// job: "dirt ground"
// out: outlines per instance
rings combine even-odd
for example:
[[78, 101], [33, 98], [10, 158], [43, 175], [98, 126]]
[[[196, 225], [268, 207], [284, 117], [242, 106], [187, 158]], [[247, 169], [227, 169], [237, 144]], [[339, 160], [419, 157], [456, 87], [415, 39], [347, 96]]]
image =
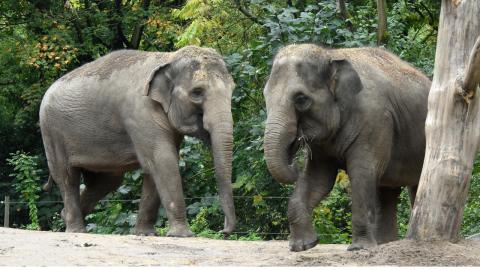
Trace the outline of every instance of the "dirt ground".
[[232, 266], [356, 266], [379, 265], [412, 266], [480, 266], [480, 241], [462, 241], [456, 244], [448, 243], [433, 243], [421, 244], [405, 240], [389, 243], [368, 251], [346, 252], [346, 245], [319, 245], [308, 251], [296, 253], [288, 251], [288, 241], [238, 241], [216, 240], [201, 238], [178, 238], [83, 234], [42, 232], [0, 228], [0, 266], [7, 266]]

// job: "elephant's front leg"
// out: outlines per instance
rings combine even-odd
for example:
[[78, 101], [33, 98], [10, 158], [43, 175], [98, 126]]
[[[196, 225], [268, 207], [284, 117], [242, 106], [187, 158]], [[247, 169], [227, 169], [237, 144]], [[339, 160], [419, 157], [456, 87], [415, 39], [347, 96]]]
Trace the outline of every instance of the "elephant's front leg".
[[288, 210], [288, 216], [290, 227], [290, 251], [301, 251], [309, 249], [315, 246], [318, 242], [317, 235], [312, 223], [311, 215], [313, 210], [323, 197], [329, 193], [333, 187], [337, 172], [337, 167], [334, 163], [327, 160], [321, 160], [314, 157], [312, 160], [308, 160], [304, 171], [298, 180], [293, 194], [289, 201]]
[[183, 192], [181, 178], [178, 166], [178, 151], [174, 144], [163, 143], [162, 145], [154, 148], [153, 159], [153, 163], [147, 169], [148, 174], [152, 175], [157, 191], [160, 196], [161, 202], [166, 211], [170, 227], [167, 236], [178, 237], [190, 237], [194, 235], [187, 227], [186, 213], [186, 209]]
[[378, 200], [377, 183], [379, 167], [377, 162], [364, 156], [363, 158], [359, 158], [347, 165], [347, 172], [350, 178], [352, 191], [351, 195], [352, 201], [352, 244], [346, 249], [350, 251], [362, 249], [366, 249], [377, 246], [376, 233], [376, 225], [377, 213], [379, 209]]
[[154, 227], [157, 217], [158, 210], [160, 205], [160, 200], [155, 184], [151, 175], [145, 174], [143, 179], [141, 199], [135, 229], [135, 233], [138, 235], [154, 236], [156, 233]]

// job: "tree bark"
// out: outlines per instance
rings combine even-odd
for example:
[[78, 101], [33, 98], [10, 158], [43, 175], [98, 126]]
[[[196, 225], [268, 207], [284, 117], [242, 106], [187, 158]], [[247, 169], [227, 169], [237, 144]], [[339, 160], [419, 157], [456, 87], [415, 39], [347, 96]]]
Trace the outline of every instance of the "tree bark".
[[145, 25], [145, 20], [149, 18], [146, 12], [147, 12], [150, 5], [150, 0], [143, 0], [141, 5], [143, 10], [144, 14], [140, 20], [135, 27], [130, 44], [132, 49], [138, 49], [141, 39]]
[[480, 2], [476, 0], [442, 0], [442, 4], [433, 80], [428, 101], [428, 113], [426, 121], [426, 152], [419, 186], [407, 234], [407, 238], [419, 240], [448, 240], [454, 242], [459, 239], [459, 233], [473, 165], [479, 144], [480, 135], [479, 102], [476, 92], [480, 82], [480, 21], [477, 17], [480, 13]]
[[385, 42], [387, 38], [387, 14], [386, 16], [387, 5], [386, 0], [377, 0], [377, 4], [378, 22], [377, 41], [377, 45], [382, 45], [380, 44], [386, 43]]
[[132, 46], [126, 37], [123, 31], [121, 19], [123, 16], [121, 11], [122, 5], [122, 1], [120, 0], [115, 0], [115, 11], [119, 18], [114, 19], [112, 20], [116, 25], [116, 35], [112, 41], [111, 48], [113, 50], [127, 48], [131, 48]]
[[345, 0], [336, 0], [336, 6], [337, 12], [340, 16], [342, 19], [346, 21], [346, 25], [348, 29], [352, 32], [354, 31], [354, 28], [352, 22], [349, 20], [347, 20], [351, 17], [347, 9]]
[[346, 5], [345, 0], [337, 0], [336, 3], [337, 12], [339, 13], [342, 18], [346, 20], [346, 19], [350, 17], [350, 16], [346, 7]]

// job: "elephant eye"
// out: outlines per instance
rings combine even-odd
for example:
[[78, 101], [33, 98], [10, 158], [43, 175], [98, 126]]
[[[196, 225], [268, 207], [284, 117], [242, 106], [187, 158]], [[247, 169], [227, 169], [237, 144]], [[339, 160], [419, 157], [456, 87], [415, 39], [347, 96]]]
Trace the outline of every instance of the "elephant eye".
[[307, 96], [303, 94], [299, 94], [294, 97], [294, 102], [295, 106], [298, 111], [306, 111], [310, 106], [312, 102], [310, 98]]
[[198, 87], [196, 88], [195, 88], [191, 91], [190, 96], [193, 101], [197, 103], [202, 102], [205, 90], [202, 88]]

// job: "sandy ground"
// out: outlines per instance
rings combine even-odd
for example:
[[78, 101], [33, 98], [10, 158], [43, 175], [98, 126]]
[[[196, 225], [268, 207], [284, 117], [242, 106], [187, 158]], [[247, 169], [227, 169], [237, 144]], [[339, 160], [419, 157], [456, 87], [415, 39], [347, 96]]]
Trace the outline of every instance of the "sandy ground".
[[367, 251], [347, 252], [346, 245], [319, 245], [308, 251], [297, 253], [289, 252], [287, 241], [238, 241], [216, 240], [201, 238], [178, 238], [83, 234], [42, 232], [0, 228], [0, 266], [7, 266], [228, 266], [232, 265], [241, 266], [356, 266], [379, 265], [416, 266], [480, 266], [480, 241], [463, 241], [457, 244], [445, 243], [433, 243], [421, 244], [404, 240], [391, 243]]

